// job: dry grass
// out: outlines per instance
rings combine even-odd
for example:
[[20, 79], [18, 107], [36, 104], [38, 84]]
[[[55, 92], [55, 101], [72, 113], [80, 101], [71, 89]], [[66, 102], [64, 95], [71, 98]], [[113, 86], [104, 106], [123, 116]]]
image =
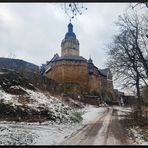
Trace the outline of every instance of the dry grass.
[[25, 97], [21, 95], [19, 95], [18, 99], [18, 103], [22, 103], [20, 104], [25, 105], [29, 103], [29, 99], [26, 95]]

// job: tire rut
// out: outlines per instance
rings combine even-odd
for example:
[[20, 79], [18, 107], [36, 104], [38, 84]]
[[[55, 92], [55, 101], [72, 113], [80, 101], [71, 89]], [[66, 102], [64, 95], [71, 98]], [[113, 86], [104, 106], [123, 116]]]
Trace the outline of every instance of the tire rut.
[[102, 127], [102, 123], [104, 122], [102, 122], [107, 115], [108, 113], [111, 109], [110, 108], [106, 108], [108, 109], [104, 112], [103, 113], [101, 116], [102, 117], [97, 118], [94, 123], [90, 124], [85, 127], [81, 128], [83, 129], [81, 130], [77, 133], [76, 133], [67, 139], [61, 144], [63, 145], [68, 145], [66, 144], [75, 145], [88, 145], [93, 144], [94, 139], [96, 135], [97, 135], [99, 130]]

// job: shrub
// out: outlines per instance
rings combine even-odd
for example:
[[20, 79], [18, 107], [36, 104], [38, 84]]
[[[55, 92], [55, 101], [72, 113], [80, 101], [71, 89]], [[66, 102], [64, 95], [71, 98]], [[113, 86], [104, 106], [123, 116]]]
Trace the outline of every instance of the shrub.
[[90, 95], [97, 96], [99, 96], [99, 92], [98, 92], [94, 90], [90, 92]]
[[73, 122], [81, 122], [83, 120], [82, 116], [82, 112], [73, 112], [71, 116], [72, 117], [70, 117]]

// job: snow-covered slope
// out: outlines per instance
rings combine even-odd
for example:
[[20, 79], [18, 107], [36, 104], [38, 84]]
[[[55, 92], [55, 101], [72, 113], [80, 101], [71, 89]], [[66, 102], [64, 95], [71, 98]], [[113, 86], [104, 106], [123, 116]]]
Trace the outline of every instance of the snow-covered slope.
[[[68, 103], [62, 100], [61, 96], [57, 97], [51, 96], [48, 92], [44, 92], [38, 89], [34, 86], [20, 77], [18, 78], [15, 74], [13, 78], [10, 74], [9, 77], [4, 77], [4, 75], [7, 73], [1, 72], [0, 75], [3, 75], [3, 77], [4, 78], [0, 77], [0, 145], [33, 145], [37, 144], [46, 145], [54, 145], [59, 144], [72, 134], [73, 132], [77, 132], [80, 129], [85, 125], [90, 123], [94, 119], [106, 109], [104, 108], [99, 108], [92, 106], [86, 106], [78, 101], [72, 100], [70, 97]], [[72, 118], [74, 113], [80, 113], [81, 113], [84, 120], [82, 122], [78, 123], [73, 122]], [[77, 108], [81, 106], [81, 108]]]
[[50, 122], [48, 121], [40, 123], [38, 122], [31, 123], [23, 122], [15, 122], [1, 121], [0, 124], [0, 145], [58, 145], [62, 143], [65, 139], [69, 137], [73, 134], [76, 133], [82, 128], [86, 125], [91, 123], [97, 116], [101, 116], [103, 114], [101, 113], [105, 111], [105, 108], [101, 107], [97, 107], [99, 108], [89, 105], [88, 105], [84, 107], [86, 108], [80, 109], [78, 110], [82, 112], [83, 112], [83, 117], [84, 119], [85, 120], [80, 123], [72, 123], [68, 122], [66, 123], [61, 123], [59, 124], [55, 122]]
[[18, 86], [13, 86], [13, 89], [20, 89], [24, 91], [26, 93], [22, 95], [14, 95], [6, 93], [4, 90], [0, 89], [0, 99], [1, 103], [5, 104], [9, 104], [11, 106], [15, 107], [19, 107], [19, 109], [25, 110], [25, 109], [32, 112], [32, 111], [36, 113], [36, 114], [40, 114], [41, 112], [45, 111], [48, 113], [44, 113], [48, 116], [52, 115], [52, 118], [53, 120], [58, 122], [58, 120], [70, 120], [69, 116], [71, 112], [72, 109], [58, 98], [48, 95], [46, 95], [39, 91], [35, 91], [23, 88], [24, 87]]

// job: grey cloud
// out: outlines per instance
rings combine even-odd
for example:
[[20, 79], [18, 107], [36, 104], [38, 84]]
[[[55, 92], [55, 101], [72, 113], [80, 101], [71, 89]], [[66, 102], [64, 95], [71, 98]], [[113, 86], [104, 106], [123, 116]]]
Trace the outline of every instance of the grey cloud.
[[[64, 36], [67, 31], [67, 24], [69, 23], [69, 19], [61, 8], [59, 3], [56, 4], [52, 3], [38, 3], [34, 4], [28, 3], [16, 3], [12, 4], [0, 4], [0, 16], [3, 15], [3, 17], [0, 17], [0, 56], [6, 57], [11, 52], [15, 53], [17, 57], [39, 65], [46, 62], [46, 60], [50, 60], [57, 51], [60, 55], [60, 45], [62, 40]], [[101, 68], [103, 67], [106, 59], [104, 48], [107, 43], [111, 41], [112, 36], [116, 31], [116, 27], [112, 25], [117, 18], [119, 14], [122, 14], [127, 5], [126, 3], [119, 3], [115, 4], [103, 3], [94, 4], [86, 3], [88, 10], [84, 12], [82, 16], [78, 16], [77, 19], [72, 21], [74, 26], [74, 30], [80, 42], [80, 54], [88, 59], [91, 54], [91, 56], [95, 65]], [[7, 17], [7, 19], [3, 19]]]

